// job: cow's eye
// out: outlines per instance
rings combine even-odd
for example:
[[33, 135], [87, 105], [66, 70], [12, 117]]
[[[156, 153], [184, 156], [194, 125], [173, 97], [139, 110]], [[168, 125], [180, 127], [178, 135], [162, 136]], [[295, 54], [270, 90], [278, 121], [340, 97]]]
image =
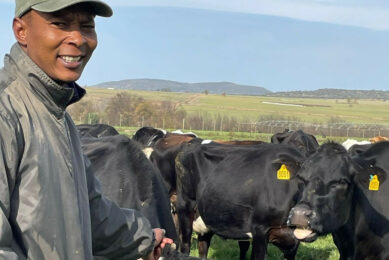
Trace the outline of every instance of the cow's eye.
[[306, 185], [307, 181], [300, 176], [298, 175], [296, 175], [297, 178], [300, 184], [301, 182], [302, 184]]
[[330, 188], [334, 189], [338, 187], [338, 183], [332, 183], [331, 185], [330, 183]]
[[346, 180], [343, 179], [339, 181], [339, 185], [345, 186], [349, 184], [348, 183]]
[[340, 182], [334, 181], [333, 181], [329, 183], [329, 187], [332, 189], [334, 189], [338, 188], [340, 184], [338, 183]]
[[344, 180], [340, 180], [338, 181], [329, 183], [331, 184], [329, 185], [331, 189], [341, 188], [345, 188], [343, 187], [347, 186], [347, 182]]

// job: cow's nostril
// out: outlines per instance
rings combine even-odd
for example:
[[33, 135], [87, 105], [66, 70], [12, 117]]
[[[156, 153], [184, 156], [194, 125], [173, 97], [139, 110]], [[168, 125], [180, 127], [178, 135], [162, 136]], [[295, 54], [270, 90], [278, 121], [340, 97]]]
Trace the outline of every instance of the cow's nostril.
[[304, 210], [304, 215], [308, 217], [312, 215], [312, 210]]
[[292, 209], [288, 218], [288, 225], [291, 226], [308, 227], [310, 222], [310, 217], [312, 214], [312, 210], [307, 209], [304, 207], [296, 207]]

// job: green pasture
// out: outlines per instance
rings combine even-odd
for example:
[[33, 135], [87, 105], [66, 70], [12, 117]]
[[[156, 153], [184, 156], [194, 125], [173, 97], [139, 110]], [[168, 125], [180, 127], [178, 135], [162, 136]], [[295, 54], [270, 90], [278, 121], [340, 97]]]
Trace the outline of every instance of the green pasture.
[[383, 124], [389, 124], [389, 101], [378, 100], [354, 99], [350, 100], [340, 99], [314, 99], [269, 97], [255, 96], [222, 95], [195, 93], [184, 93], [145, 91], [122, 90], [113, 90], [92, 88], [88, 88], [87, 98], [90, 98], [96, 101], [112, 97], [116, 94], [124, 91], [144, 98], [145, 100], [156, 101], [166, 100], [178, 102], [189, 115], [194, 114], [208, 115], [211, 117], [217, 115], [225, 115], [234, 117], [241, 121], [249, 121], [268, 118], [293, 120], [314, 123], [326, 123], [330, 121], [335, 122]]
[[[329, 236], [319, 238], [315, 242], [311, 243], [300, 243], [300, 245], [296, 256], [296, 260], [335, 260], [339, 259], [339, 254], [336, 247], [333, 243], [331, 235], [327, 235]], [[208, 254], [208, 257], [215, 260], [234, 260], [239, 259], [239, 249], [238, 242], [234, 240], [228, 240], [222, 239], [217, 236], [213, 236], [211, 243], [211, 247]], [[270, 244], [268, 247], [268, 260], [278, 260], [283, 259], [283, 255], [281, 251], [276, 247]], [[194, 256], [198, 256], [197, 243], [197, 238], [194, 236], [192, 240], [192, 246], [190, 255]], [[250, 259], [251, 253], [251, 246], [246, 256], [246, 260]]]

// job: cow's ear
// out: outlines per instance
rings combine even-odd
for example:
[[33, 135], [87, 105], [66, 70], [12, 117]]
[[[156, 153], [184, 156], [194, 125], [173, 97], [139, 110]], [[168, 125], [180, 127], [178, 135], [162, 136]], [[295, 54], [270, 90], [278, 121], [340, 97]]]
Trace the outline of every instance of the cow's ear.
[[274, 134], [271, 138], [271, 143], [273, 143], [278, 144], [283, 142], [283, 141], [286, 137], [287, 136], [283, 133], [276, 133], [278, 134]]
[[383, 169], [379, 167], [372, 165], [368, 165], [368, 166], [361, 168], [363, 169], [358, 170], [354, 177], [354, 181], [358, 183], [363, 189], [372, 190], [379, 190], [379, 185], [380, 186], [385, 182], [387, 178], [387, 172]]
[[280, 169], [282, 165], [285, 165], [291, 175], [290, 177], [291, 177], [295, 176], [298, 170], [300, 169], [303, 162], [303, 158], [301, 157], [294, 156], [290, 154], [280, 154], [277, 159], [273, 160], [272, 163], [276, 169]]

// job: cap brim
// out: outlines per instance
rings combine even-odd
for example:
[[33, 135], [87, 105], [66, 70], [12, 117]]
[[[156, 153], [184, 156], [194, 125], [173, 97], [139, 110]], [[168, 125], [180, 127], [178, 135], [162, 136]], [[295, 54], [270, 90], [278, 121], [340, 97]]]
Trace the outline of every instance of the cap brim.
[[94, 9], [94, 14], [104, 17], [108, 17], [112, 16], [113, 12], [110, 6], [107, 4], [101, 1], [97, 0], [72, 0], [62, 1], [59, 0], [55, 1], [49, 1], [38, 4], [35, 5], [31, 7], [33, 9], [42, 12], [55, 12], [76, 4], [83, 3], [87, 3], [91, 5]]

